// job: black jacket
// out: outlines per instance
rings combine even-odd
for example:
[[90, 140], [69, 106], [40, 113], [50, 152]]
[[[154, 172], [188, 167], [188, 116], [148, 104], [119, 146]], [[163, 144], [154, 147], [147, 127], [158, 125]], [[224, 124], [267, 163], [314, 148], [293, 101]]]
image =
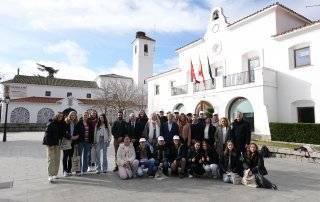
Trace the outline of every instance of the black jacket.
[[[198, 161], [202, 160], [202, 153], [200, 149], [198, 150], [192, 149], [189, 151], [188, 158], [188, 162], [191, 163], [200, 164], [200, 162]], [[192, 162], [192, 159], [195, 158], [195, 162]]]
[[[210, 148], [208, 148], [207, 151], [203, 151], [202, 154], [203, 159], [204, 157], [204, 162], [203, 162], [205, 165], [216, 164], [218, 165], [219, 163], [219, 156], [215, 150]], [[207, 157], [209, 157], [209, 161], [208, 162]]]
[[[206, 140], [210, 147], [213, 148], [214, 148], [215, 139], [214, 135], [216, 131], [216, 127], [211, 124], [209, 125], [208, 136], [208, 140]], [[205, 140], [205, 133], [204, 135], [205, 132], [203, 128], [202, 139], [203, 140]]]
[[113, 124], [112, 127], [112, 134], [114, 137], [115, 138], [123, 137], [128, 134], [128, 123], [124, 120], [118, 121], [120, 120], [116, 120]]
[[154, 154], [153, 155], [155, 160], [157, 164], [162, 163], [165, 159], [169, 159], [170, 155], [170, 148], [168, 146], [164, 145], [157, 145], [154, 151]]
[[148, 122], [148, 118], [147, 117], [143, 117], [141, 118], [137, 118], [136, 121], [136, 128], [137, 136], [142, 137], [143, 137], [143, 132], [147, 122]]
[[140, 136], [141, 134], [139, 132], [139, 127], [136, 122], [135, 120], [134, 125], [133, 127], [131, 123], [132, 122], [128, 122], [127, 128], [128, 134], [131, 139], [135, 139], [138, 140], [142, 137]]
[[251, 138], [251, 133], [250, 124], [246, 121], [242, 119], [243, 120], [239, 121], [235, 120], [232, 124], [231, 136], [231, 140], [232, 140], [238, 153], [246, 151], [245, 150], [245, 146], [246, 144], [250, 144]]
[[256, 154], [250, 155], [247, 154], [243, 156], [243, 168], [246, 169], [250, 169], [254, 174], [259, 173], [263, 175], [267, 175], [268, 173], [264, 165], [264, 160], [262, 155], [258, 152], [254, 153]]
[[203, 125], [201, 123], [197, 123], [195, 124], [191, 124], [191, 139], [193, 140], [202, 141], [203, 139]]
[[167, 122], [163, 124], [161, 128], [161, 133], [164, 138], [165, 142], [169, 144], [169, 143], [173, 142], [173, 136], [178, 135], [179, 135], [179, 128], [177, 124], [178, 123], [172, 122], [172, 126], [170, 132], [168, 126], [168, 122]]
[[[136, 150], [136, 159], [141, 160], [141, 153], [142, 149], [139, 145]], [[153, 156], [149, 147], [146, 145], [145, 147], [148, 160], [149, 159], [153, 158]]]
[[49, 123], [46, 129], [45, 134], [43, 140], [43, 145], [52, 146], [58, 146], [60, 142], [61, 139], [66, 136], [65, 126], [64, 122], [53, 121]]
[[[85, 131], [85, 127], [82, 120], [80, 120], [76, 125], [74, 133], [74, 135], [79, 135], [79, 137], [78, 142], [82, 142], [84, 141]], [[95, 130], [91, 124], [88, 124], [89, 130], [89, 143], [92, 144], [94, 143], [94, 130]]]
[[[219, 166], [221, 170], [223, 173], [230, 172], [230, 171], [234, 173], [239, 173], [240, 171], [240, 162], [239, 157], [236, 152], [232, 152], [228, 155], [222, 155]], [[229, 161], [231, 161], [230, 163], [230, 167], [229, 165]]]
[[177, 147], [174, 145], [171, 146], [170, 155], [170, 161], [173, 162], [175, 160], [181, 160], [182, 158], [186, 158], [187, 160], [188, 153], [187, 148], [185, 144], [181, 144]]

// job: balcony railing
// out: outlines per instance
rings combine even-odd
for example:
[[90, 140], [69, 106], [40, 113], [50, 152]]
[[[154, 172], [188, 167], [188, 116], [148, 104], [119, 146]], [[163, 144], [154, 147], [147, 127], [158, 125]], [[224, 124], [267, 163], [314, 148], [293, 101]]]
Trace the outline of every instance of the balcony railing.
[[214, 78], [213, 80], [209, 79], [211, 80], [206, 80], [202, 83], [197, 83], [193, 84], [193, 90], [194, 92], [198, 92], [208, 90], [217, 88], [216, 87], [216, 82]]
[[173, 87], [171, 89], [171, 94], [172, 96], [176, 95], [187, 94], [188, 92], [188, 86], [187, 84], [185, 85]]
[[247, 71], [238, 73], [225, 76], [224, 77], [223, 82], [223, 86], [225, 87], [241, 85], [251, 83], [255, 81], [254, 72], [254, 70], [250, 70], [252, 71]]

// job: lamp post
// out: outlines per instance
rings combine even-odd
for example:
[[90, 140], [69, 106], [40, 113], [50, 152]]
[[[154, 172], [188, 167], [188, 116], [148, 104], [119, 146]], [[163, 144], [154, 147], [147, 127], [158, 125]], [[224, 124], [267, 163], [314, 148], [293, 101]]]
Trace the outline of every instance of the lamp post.
[[6, 103], [5, 116], [4, 130], [3, 135], [3, 142], [6, 142], [7, 124], [7, 120], [8, 110], [8, 106], [10, 101], [10, 97], [8, 96], [6, 96], [4, 100], [5, 105]]

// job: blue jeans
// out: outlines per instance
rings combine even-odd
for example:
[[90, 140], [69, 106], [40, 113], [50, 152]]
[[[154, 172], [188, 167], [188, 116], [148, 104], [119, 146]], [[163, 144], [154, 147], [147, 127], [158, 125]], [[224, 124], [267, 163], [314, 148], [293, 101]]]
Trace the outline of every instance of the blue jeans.
[[157, 168], [156, 167], [154, 163], [155, 163], [155, 161], [152, 157], [152, 159], [144, 160], [145, 159], [141, 160], [140, 161], [138, 171], [138, 176], [143, 176], [143, 168], [148, 168], [148, 175], [151, 176], [155, 174]]
[[[102, 135], [100, 138], [99, 136], [99, 141], [96, 146], [96, 163], [97, 171], [99, 172], [104, 171], [102, 172], [106, 172], [108, 168], [107, 155], [107, 142], [104, 141], [104, 137]], [[101, 153], [102, 151], [102, 155], [101, 157]], [[101, 162], [101, 158], [102, 156], [102, 160]]]
[[90, 143], [86, 142], [82, 142], [80, 143], [79, 144], [79, 155], [81, 159], [80, 160], [80, 169], [81, 173], [83, 173], [87, 172], [88, 168], [89, 160], [89, 156], [91, 147]]

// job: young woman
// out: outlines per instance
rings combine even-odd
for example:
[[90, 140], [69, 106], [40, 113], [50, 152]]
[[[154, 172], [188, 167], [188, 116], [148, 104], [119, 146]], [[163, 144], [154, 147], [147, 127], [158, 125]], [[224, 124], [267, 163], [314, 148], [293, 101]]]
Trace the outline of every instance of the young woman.
[[76, 140], [80, 137], [76, 135], [75, 136], [74, 130], [75, 132], [75, 127], [78, 121], [77, 119], [77, 115], [75, 111], [71, 111], [65, 120], [66, 126], [66, 137], [68, 140], [72, 140], [72, 145], [71, 143], [72, 148], [67, 150], [63, 150], [63, 175], [66, 177], [70, 175], [71, 175], [72, 161], [72, 159], [74, 151], [74, 146], [76, 142]]
[[118, 172], [121, 179], [127, 179], [131, 178], [136, 175], [137, 169], [138, 169], [139, 161], [135, 159], [136, 157], [136, 155], [134, 147], [129, 136], [127, 135], [125, 135], [123, 143], [120, 143], [117, 153], [117, 158]]
[[83, 115], [82, 119], [77, 123], [75, 130], [75, 134], [80, 136], [79, 137], [79, 155], [81, 159], [80, 162], [80, 167], [81, 175], [87, 173], [89, 164], [89, 158], [91, 145], [93, 144], [94, 138], [94, 129], [89, 123], [89, 115], [86, 111]]
[[[98, 175], [101, 172], [106, 173], [108, 168], [107, 153], [107, 148], [109, 145], [111, 141], [111, 127], [109, 124], [105, 114], [101, 114], [99, 117], [97, 124], [95, 128], [94, 140], [94, 144], [96, 149], [96, 167]], [[101, 158], [102, 156], [102, 160], [101, 162]]]
[[248, 169], [254, 174], [260, 173], [262, 175], [267, 175], [268, 173], [264, 165], [264, 161], [262, 155], [258, 152], [258, 148], [256, 144], [255, 143], [251, 143], [248, 147], [248, 149], [244, 156], [243, 161], [243, 166], [244, 170], [248, 170]]
[[137, 173], [139, 177], [142, 177], [144, 174], [143, 170], [144, 168], [148, 168], [148, 175], [150, 176], [154, 176], [156, 171], [155, 162], [154, 157], [153, 159], [152, 154], [149, 147], [146, 144], [146, 139], [144, 138], [140, 138], [139, 143], [139, 145], [136, 151], [136, 159], [139, 160], [139, 167]]
[[59, 112], [59, 113], [54, 116], [52, 120], [48, 125], [45, 134], [43, 141], [43, 145], [47, 145], [48, 166], [48, 173], [49, 179], [48, 177], [49, 182], [51, 182], [55, 179], [57, 178], [58, 170], [59, 172], [60, 158], [60, 149], [59, 145], [60, 141], [65, 135], [65, 126], [63, 122], [64, 114]]
[[205, 141], [203, 141], [202, 144], [202, 157], [203, 167], [208, 177], [218, 178], [219, 174], [219, 157], [215, 150], [213, 148], [209, 147], [208, 143]]
[[[94, 171], [96, 167], [95, 168], [96, 161], [95, 163], [96, 158], [95, 154], [96, 154], [95, 146], [94, 148], [92, 144], [89, 151], [89, 161], [88, 166], [89, 164], [88, 171]], [[95, 129], [96, 125], [97, 127], [98, 119], [99, 119], [98, 114], [96, 110], [92, 109], [89, 114], [89, 124], [91, 128]]]
[[194, 176], [202, 176], [205, 172], [204, 168], [203, 167], [203, 163], [201, 147], [201, 143], [197, 141], [196, 143], [195, 141], [194, 147], [190, 150], [188, 158], [188, 162], [190, 166], [189, 177], [190, 178], [192, 178]]
[[215, 125], [214, 127], [211, 123], [211, 119], [210, 117], [206, 117], [205, 120], [205, 126], [203, 132], [203, 140], [207, 142], [211, 148], [214, 148], [215, 139], [214, 135], [216, 131]]
[[187, 121], [187, 118], [185, 114], [181, 114], [179, 117], [178, 122], [179, 129], [179, 133], [181, 138], [181, 142], [187, 146], [188, 147], [192, 146], [191, 145], [191, 129], [190, 125]]
[[233, 143], [232, 141], [228, 141], [224, 152], [220, 160], [220, 169], [223, 175], [223, 181], [226, 183], [240, 184], [240, 179], [238, 174], [239, 172], [239, 164], [240, 166], [239, 156], [238, 156]]
[[230, 140], [231, 136], [231, 127], [229, 126], [229, 122], [227, 118], [224, 117], [220, 119], [220, 123], [217, 130], [217, 137], [216, 150], [219, 155], [223, 155], [223, 150], [224, 152], [225, 146], [227, 141]]
[[157, 141], [157, 139], [160, 135], [160, 128], [161, 128], [160, 124], [160, 120], [156, 113], [152, 113], [151, 118], [147, 123], [144, 129], [144, 136], [147, 140], [147, 143], [150, 147], [152, 153]]

